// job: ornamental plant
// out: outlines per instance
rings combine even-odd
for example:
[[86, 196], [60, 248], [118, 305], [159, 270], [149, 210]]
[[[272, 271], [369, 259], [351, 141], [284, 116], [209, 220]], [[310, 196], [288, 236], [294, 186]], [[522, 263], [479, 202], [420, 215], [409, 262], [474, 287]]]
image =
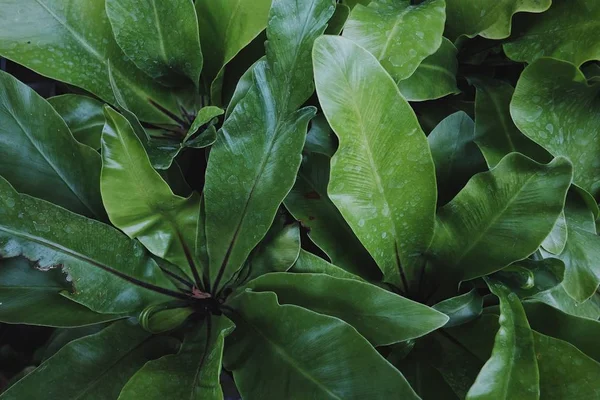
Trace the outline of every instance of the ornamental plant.
[[600, 44], [594, 30], [600, 17], [600, 2], [593, 0], [418, 0], [1, 0], [0, 5], [0, 56], [65, 85], [64, 94], [46, 99], [8, 73], [0, 72], [0, 322], [56, 328], [23, 372], [11, 377], [0, 400], [51, 399], [294, 399], [595, 399], [600, 393], [600, 353], [595, 342], [600, 334], [600, 241], [596, 228], [600, 190]]

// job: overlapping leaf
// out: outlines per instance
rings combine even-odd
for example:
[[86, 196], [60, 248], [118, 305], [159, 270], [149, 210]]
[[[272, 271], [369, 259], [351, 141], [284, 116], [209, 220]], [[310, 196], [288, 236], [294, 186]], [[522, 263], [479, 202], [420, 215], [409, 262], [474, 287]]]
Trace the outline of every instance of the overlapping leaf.
[[72, 94], [59, 95], [48, 99], [48, 101], [64, 120], [76, 140], [91, 147], [96, 150], [100, 149], [100, 140], [104, 124], [103, 103], [93, 98], [87, 96]]

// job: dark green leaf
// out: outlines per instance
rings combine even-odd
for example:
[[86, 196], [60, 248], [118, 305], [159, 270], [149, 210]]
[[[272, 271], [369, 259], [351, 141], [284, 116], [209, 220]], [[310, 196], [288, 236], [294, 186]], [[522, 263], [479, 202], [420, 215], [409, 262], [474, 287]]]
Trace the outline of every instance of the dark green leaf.
[[542, 248], [552, 254], [556, 255], [562, 253], [566, 245], [566, 242], [568, 237], [566, 220], [564, 212], [562, 212], [556, 222], [550, 234], [546, 237], [542, 243]]
[[[95, 216], [101, 219], [106, 218], [99, 191], [100, 171], [101, 162], [100, 157], [94, 150], [77, 142], [73, 137], [66, 124], [52, 106], [31, 89], [8, 74], [0, 71], [0, 157], [0, 174], [21, 192], [53, 202], [70, 210], [88, 216]], [[7, 6], [3, 5], [0, 18]]]
[[326, 34], [339, 35], [342, 31], [351, 11], [349, 6], [337, 2], [335, 11], [328, 24], [328, 26], [325, 32]]
[[462, 295], [447, 299], [434, 305], [433, 309], [445, 314], [449, 317], [449, 321], [445, 325], [446, 328], [461, 325], [469, 322], [475, 319], [481, 315], [483, 307], [483, 297], [480, 296], [475, 289]]
[[539, 293], [553, 288], [561, 284], [563, 280], [565, 271], [565, 265], [561, 260], [553, 258], [546, 258], [542, 260], [535, 260], [527, 259], [520, 261], [514, 263], [495, 274], [494, 278], [501, 281], [521, 298], [534, 296]]
[[232, 316], [236, 326], [230, 344], [225, 353], [225, 367], [233, 372], [237, 387], [245, 400], [264, 399], [266, 393], [272, 399], [343, 399], [388, 398], [419, 399], [402, 375], [380, 356], [372, 346], [349, 325], [336, 318], [319, 314], [294, 305], [278, 305], [275, 293], [258, 293], [244, 292], [228, 303], [236, 310]]
[[323, 274], [313, 274], [271, 273], [256, 279], [247, 285], [256, 292], [276, 292], [279, 304], [294, 304], [327, 315], [339, 318], [351, 325], [363, 336], [375, 346], [388, 345], [423, 336], [445, 325], [448, 320], [447, 316], [424, 305], [417, 303], [371, 284], [352, 279], [342, 279]]
[[558, 286], [545, 292], [542, 292], [534, 296], [533, 299], [544, 303], [571, 315], [587, 318], [598, 320], [600, 317], [600, 295], [596, 293], [593, 297], [583, 303], [579, 303], [572, 298], [564, 289], [563, 285]]
[[346, 279], [353, 279], [363, 281], [360, 277], [351, 273], [328, 262], [319, 257], [304, 250], [301, 250], [298, 258], [290, 271], [297, 273], [311, 273], [326, 274], [334, 277]]
[[419, 255], [428, 248], [433, 232], [436, 195], [434, 166], [426, 139], [410, 106], [402, 97], [393, 81], [374, 57], [360, 46], [345, 38], [324, 36], [316, 40], [314, 49], [315, 77], [320, 104], [332, 128], [340, 140], [339, 148], [331, 162], [331, 178], [328, 189], [331, 199], [380, 267], [387, 281], [407, 290], [420, 264]]
[[182, 77], [187, 77], [194, 85], [198, 85], [203, 62], [199, 38], [198, 20], [195, 13], [193, 0], [172, 0], [168, 2], [157, 0], [140, 1], [130, 0], [106, 0], [106, 10], [116, 41], [129, 59], [135, 63], [137, 67], [154, 79], [164, 83], [179, 85]]
[[93, 98], [87, 96], [72, 94], [63, 95], [50, 98], [47, 100], [52, 106], [61, 116], [69, 128], [76, 140], [91, 147], [96, 150], [100, 150], [100, 140], [104, 124], [103, 103]]
[[47, 398], [52, 399], [109, 400], [117, 398], [121, 389], [130, 377], [147, 362], [177, 350], [177, 341], [172, 338], [164, 337], [151, 338], [150, 335], [130, 320], [117, 322], [100, 332], [71, 342], [42, 364], [34, 371], [21, 380], [0, 396], [1, 400], [15, 400]]

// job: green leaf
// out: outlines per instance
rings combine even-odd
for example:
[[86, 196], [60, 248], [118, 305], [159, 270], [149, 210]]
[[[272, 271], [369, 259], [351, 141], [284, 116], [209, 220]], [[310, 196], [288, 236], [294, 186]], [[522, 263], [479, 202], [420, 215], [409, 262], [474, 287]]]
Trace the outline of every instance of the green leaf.
[[597, 339], [600, 334], [600, 321], [573, 316], [542, 303], [534, 301], [523, 303], [527, 316], [531, 328], [538, 332], [570, 343], [590, 357], [597, 361], [600, 361], [600, 350], [597, 345]]
[[533, 333], [528, 323], [524, 309], [518, 297], [502, 284], [488, 278], [487, 282], [490, 289], [500, 300], [500, 328], [497, 332], [491, 357], [485, 364], [467, 395], [466, 400], [483, 399], [497, 400], [502, 399], [520, 399], [524, 400], [540, 398], [540, 391], [539, 387], [540, 375], [534, 349], [534, 342]]
[[295, 263], [290, 270], [290, 272], [299, 273], [311, 273], [326, 274], [334, 277], [346, 279], [353, 279], [363, 281], [362, 278], [334, 265], [329, 263], [321, 258], [304, 250], [301, 249], [299, 256]]
[[271, 0], [196, 0], [195, 5], [198, 16], [200, 31], [200, 37], [205, 60], [203, 75], [207, 85], [212, 85], [211, 90], [213, 104], [221, 105], [221, 83], [215, 80], [223, 74], [224, 67], [266, 27], [271, 4]]
[[432, 238], [436, 198], [434, 166], [426, 139], [410, 106], [402, 97], [393, 81], [374, 57], [364, 49], [349, 40], [340, 37], [324, 36], [315, 42], [314, 53], [315, 77], [320, 104], [332, 128], [339, 138], [340, 145], [331, 162], [331, 177], [328, 190], [331, 199], [380, 267], [387, 281], [407, 290], [420, 263], [419, 254], [426, 250]]
[[475, 116], [475, 141], [480, 148], [489, 166], [494, 167], [503, 157], [512, 152], [519, 152], [531, 158], [541, 162], [548, 162], [552, 159], [542, 148], [520, 132], [511, 119], [510, 110], [510, 102], [515, 89], [506, 82], [483, 77], [469, 78], [469, 82], [476, 87]]
[[[337, 149], [338, 145], [335, 135], [328, 123], [326, 117], [322, 114], [318, 114], [311, 122], [309, 131], [308, 131], [303, 150], [305, 154], [318, 153], [331, 158]], [[329, 174], [327, 171], [327, 177]]]
[[280, 304], [293, 304], [323, 314], [339, 318], [352, 326], [375, 346], [388, 345], [423, 336], [445, 325], [448, 320], [447, 316], [431, 308], [400, 296], [371, 284], [352, 279], [342, 279], [323, 274], [294, 273], [270, 273], [256, 279], [246, 286], [256, 292], [275, 292]]
[[174, 0], [167, 2], [156, 0], [139, 1], [131, 0], [106, 0], [106, 10], [116, 41], [126, 55], [140, 69], [154, 79], [167, 84], [180, 85], [182, 76], [189, 79], [194, 85], [198, 85], [203, 62], [202, 54], [200, 46], [198, 21], [192, 0]]
[[[6, 179], [19, 191], [52, 202], [77, 213], [102, 219], [106, 218], [100, 195], [99, 186], [101, 161], [99, 155], [92, 149], [77, 142], [73, 137], [66, 124], [52, 106], [30, 88], [6, 73], [0, 71], [0, 145], [0, 175]], [[0, 14], [8, 7], [4, 5]]]
[[600, 379], [600, 364], [585, 355], [575, 347], [569, 343], [534, 332], [535, 350], [537, 356], [540, 375], [540, 398], [545, 400], [584, 399], [592, 399], [598, 396], [597, 383]]
[[459, 398], [448, 383], [445, 380], [442, 374], [429, 364], [427, 360], [419, 354], [412, 352], [407, 357], [394, 365], [400, 370], [412, 387], [423, 400], [459, 400]]
[[481, 152], [474, 142], [474, 121], [465, 113], [460, 111], [450, 115], [440, 122], [428, 136], [428, 140], [436, 171], [436, 179], [438, 187], [438, 205], [444, 205], [460, 191], [474, 174], [487, 170], [486, 165]]
[[72, 290], [71, 284], [66, 280], [67, 276], [59, 270], [54, 270], [42, 272], [24, 258], [12, 258], [0, 260], [0, 321], [4, 323], [36, 325], [58, 327], [76, 327], [96, 324], [116, 319], [120, 316], [98, 314], [62, 296], [59, 292]]
[[[133, 112], [146, 122], [172, 124], [174, 121], [152, 105], [151, 101], [158, 104], [173, 113], [178, 114], [179, 110], [175, 96], [164, 87], [155, 82], [141, 71], [123, 53], [115, 42], [105, 9], [105, 0], [74, 2], [66, 6], [62, 1], [38, 0], [7, 0], [0, 11], [0, 19], [3, 23], [3, 28], [0, 34], [0, 55], [23, 65], [45, 76], [80, 87], [93, 93], [109, 103], [115, 103], [108, 76], [108, 64], [110, 60], [115, 78]], [[136, 24], [136, 29], [140, 28], [144, 24]]]
[[491, 171], [475, 175], [460, 193], [448, 204], [438, 211], [436, 231], [431, 251], [436, 260], [444, 266], [436, 270], [440, 273], [450, 273], [455, 281], [469, 280], [495, 272], [514, 262], [525, 258], [537, 250], [544, 239], [549, 233], [562, 210], [568, 188], [571, 182], [572, 170], [570, 163], [563, 158], [558, 158], [548, 164], [540, 164], [518, 153], [512, 153], [507, 156]]
[[587, 84], [585, 77], [577, 67], [569, 63], [552, 59], [539, 59], [527, 67], [520, 76], [511, 105], [511, 115], [517, 126], [522, 132], [555, 156], [564, 156], [572, 162], [574, 167], [574, 183], [584, 189], [597, 198], [600, 194], [600, 163], [596, 162], [600, 147], [599, 132], [596, 127], [600, 124], [600, 96], [600, 82], [595, 82], [591, 85]]
[[446, 0], [446, 12], [447, 16], [446, 23], [445, 35], [453, 40], [462, 35], [469, 37], [473, 37], [479, 35], [485, 38], [492, 39], [503, 39], [508, 37], [511, 33], [512, 17], [515, 13], [521, 12], [536, 13], [541, 13], [547, 10], [552, 4], [552, 0], [481, 0], [477, 1], [467, 0]]
[[480, 296], [475, 289], [462, 295], [450, 298], [436, 304], [432, 308], [448, 316], [449, 318], [448, 322], [444, 325], [447, 328], [465, 324], [477, 318], [482, 314], [483, 306], [483, 297]]
[[594, 0], [554, 0], [551, 7], [547, 12], [521, 20], [522, 24], [517, 24], [510, 40], [503, 45], [505, 53], [511, 60], [530, 63], [541, 57], [550, 57], [570, 62], [579, 67], [588, 60], [600, 60], [600, 43], [594, 38], [600, 25], [600, 3]]
[[294, 305], [279, 305], [275, 294], [245, 292], [228, 302], [235, 310], [232, 316], [236, 326], [225, 353], [225, 367], [233, 372], [236, 384], [243, 398], [248, 400], [263, 399], [266, 392], [272, 399], [343, 399], [388, 398], [419, 399], [402, 375], [380, 356], [374, 348], [349, 325], [336, 318], [319, 314]]
[[569, 295], [578, 302], [583, 302], [592, 296], [596, 291], [600, 283], [600, 266], [598, 262], [600, 258], [600, 237], [596, 234], [593, 216], [585, 204], [575, 196], [569, 195], [565, 209], [568, 237], [564, 251], [557, 256], [565, 263], [565, 274], [563, 286]]
[[544, 303], [571, 315], [586, 318], [594, 319], [596, 320], [600, 318], [600, 295], [596, 293], [592, 298], [582, 303], [576, 302], [564, 289], [563, 284], [551, 289], [540, 293], [534, 296], [533, 299]]
[[301, 248], [301, 242], [299, 225], [296, 223], [283, 226], [276, 220], [262, 242], [254, 251], [249, 260], [249, 267], [248, 275], [245, 281], [249, 281], [255, 278], [270, 272], [284, 272], [290, 269], [297, 259]]
[[397, 83], [411, 76], [424, 59], [436, 52], [441, 44], [445, 18], [445, 0], [427, 0], [417, 5], [412, 5], [410, 0], [374, 0], [367, 6], [357, 5], [352, 11], [344, 29], [343, 36], [353, 41], [374, 55]]
[[251, 251], [265, 235], [273, 220], [279, 206], [293, 185], [301, 160], [301, 153], [308, 123], [315, 113], [314, 107], [307, 107], [297, 110], [312, 94], [310, 52], [314, 39], [324, 31], [327, 22], [334, 10], [334, 0], [314, 0], [299, 2], [291, 0], [275, 0], [271, 9], [270, 22], [267, 28], [267, 59], [258, 63], [254, 68], [254, 85], [234, 109], [219, 132], [219, 137], [211, 149], [206, 175], [204, 194], [206, 201], [206, 227], [208, 251], [210, 262], [210, 279], [215, 290], [220, 289], [220, 285], [226, 285], [232, 276], [242, 265]]
[[204, 321], [203, 326], [195, 326], [193, 331], [187, 333], [180, 350], [177, 355], [171, 355], [149, 362], [134, 375], [127, 383], [119, 396], [119, 400], [136, 400], [142, 398], [150, 400], [158, 400], [174, 398], [181, 399], [215, 400], [224, 399], [219, 380], [224, 339], [234, 327], [232, 322], [224, 316], [212, 316]]
[[103, 103], [93, 98], [84, 95], [68, 94], [48, 98], [48, 101], [52, 106], [61, 116], [69, 128], [76, 140], [91, 147], [95, 150], [100, 150], [100, 140], [104, 124]]
[[548, 252], [556, 255], [562, 253], [565, 247], [568, 236], [566, 219], [564, 212], [562, 212], [556, 222], [550, 234], [546, 237], [542, 243], [542, 248]]
[[143, 147], [128, 121], [110, 107], [105, 107], [106, 122], [102, 137], [102, 155], [103, 161], [101, 181], [101, 188], [103, 200], [112, 223], [130, 237], [139, 239], [150, 252], [178, 266], [199, 285], [202, 267], [194, 257], [193, 252], [200, 206], [199, 195], [193, 194], [187, 199], [174, 194], [168, 185], [153, 168]]
[[443, 37], [441, 45], [435, 52], [424, 59], [410, 77], [398, 83], [400, 91], [405, 98], [410, 101], [423, 101], [437, 99], [452, 94], [460, 93], [456, 83], [456, 77], [458, 66], [457, 55], [458, 51], [451, 41]]
[[561, 284], [564, 278], [565, 266], [561, 260], [554, 258], [546, 258], [541, 260], [537, 260], [525, 259], [514, 263], [495, 274], [493, 278], [500, 281], [508, 287], [521, 298], [532, 297], [539, 293], [553, 288]]
[[44, 398], [63, 398], [87, 400], [106, 399], [115, 399], [129, 378], [148, 361], [173, 352], [177, 346], [177, 342], [174, 338], [162, 337], [153, 338], [130, 320], [115, 323], [98, 333], [71, 342], [0, 396], [1, 400], [14, 400]]
[[[188, 142], [202, 127], [210, 122], [215, 118], [223, 114], [224, 110], [218, 107], [211, 106], [207, 106], [200, 109], [189, 130], [184, 139], [184, 142]], [[211, 144], [213, 143], [208, 143], [207, 146]]]
[[344, 4], [338, 3], [337, 2], [335, 11], [328, 24], [325, 34], [338, 35], [341, 33], [350, 14], [350, 7]]
[[254, 85], [254, 68], [260, 63], [266, 61], [266, 56], [263, 56], [258, 60], [251, 65], [242, 75], [236, 85], [234, 92], [230, 101], [229, 102], [225, 115], [225, 119], [228, 119], [234, 109], [248, 93], [252, 89]]
[[169, 294], [173, 284], [163, 276], [155, 262], [151, 259], [138, 242], [131, 240], [110, 226], [75, 214], [53, 204], [18, 193], [4, 179], [0, 178], [0, 257], [7, 258], [21, 255], [36, 262], [40, 269], [62, 268], [63, 272], [69, 275], [76, 292], [67, 296], [71, 299], [97, 312], [119, 314], [139, 311], [149, 305], [166, 301], [168, 297], [142, 287], [133, 285], [124, 278], [133, 280], [148, 288], [159, 288], [165, 294]]
[[308, 231], [309, 238], [320, 248], [324, 251], [334, 264], [352, 273], [367, 277], [377, 278], [378, 268], [370, 255], [365, 249], [341, 214], [329, 197], [327, 190], [330, 168], [330, 158], [322, 154], [312, 153], [305, 155], [294, 185], [285, 200], [285, 206], [290, 212]]

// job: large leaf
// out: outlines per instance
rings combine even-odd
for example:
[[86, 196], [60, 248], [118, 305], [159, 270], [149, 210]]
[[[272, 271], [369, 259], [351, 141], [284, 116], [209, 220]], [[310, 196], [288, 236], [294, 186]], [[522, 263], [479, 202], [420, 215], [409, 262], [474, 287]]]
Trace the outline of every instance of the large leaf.
[[223, 400], [223, 395], [219, 380], [221, 369], [221, 362], [225, 337], [233, 328], [233, 324], [224, 316], [217, 317], [212, 316], [207, 318], [202, 326], [195, 326], [193, 331], [187, 333], [179, 352], [175, 355], [169, 355], [154, 361], [150, 361], [129, 380], [119, 395], [119, 400], [137, 400], [141, 398], [152, 400], [159, 400], [172, 398], [194, 400]]
[[221, 101], [221, 82], [213, 82], [217, 78], [222, 80], [223, 69], [226, 64], [233, 59], [236, 54], [245, 47], [266, 27], [270, 8], [272, 0], [196, 0], [195, 5], [197, 11], [200, 29], [200, 34], [205, 61], [203, 76], [208, 86], [212, 84], [211, 91], [213, 103], [218, 105]]
[[564, 250], [568, 236], [566, 220], [565, 216], [563, 211], [559, 217], [556, 222], [552, 230], [548, 236], [543, 240], [542, 245], [543, 249], [553, 254], [560, 254]]
[[546, 11], [552, 3], [552, 0], [480, 0], [476, 1], [468, 0], [446, 0], [446, 10], [447, 16], [445, 33], [450, 39], [454, 40], [462, 35], [473, 37], [477, 35], [490, 39], [502, 39], [507, 37], [511, 34], [512, 16], [516, 13], [520, 12], [539, 13]]
[[43, 75], [72, 84], [92, 92], [107, 102], [114, 103], [114, 98], [108, 78], [108, 66], [109, 60], [115, 77], [133, 111], [144, 121], [156, 123], [171, 123], [175, 122], [150, 103], [153, 102], [175, 114], [180, 112], [174, 95], [143, 73], [123, 53], [114, 39], [105, 10], [105, 0], [87, 1], [23, 0], [8, 0], [3, 2], [0, 12], [0, 19], [3, 23], [3, 28], [0, 33], [0, 55], [19, 63]]
[[341, 279], [324, 274], [294, 273], [270, 273], [251, 282], [248, 287], [257, 292], [276, 292], [279, 304], [294, 304], [327, 315], [339, 318], [351, 325], [363, 336], [375, 346], [388, 345], [423, 336], [445, 325], [448, 320], [447, 316], [424, 305], [417, 303], [371, 284], [352, 279]]
[[600, 350], [597, 345], [597, 339], [600, 334], [600, 321], [573, 316], [542, 303], [538, 302], [525, 302], [524, 306], [527, 316], [531, 328], [540, 333], [571, 343], [587, 355], [600, 363]]
[[190, 276], [194, 277], [196, 284], [200, 284], [200, 277], [198, 261], [194, 259], [194, 250], [200, 204], [199, 195], [193, 194], [187, 199], [174, 194], [169, 186], [153, 168], [142, 144], [125, 118], [111, 108], [105, 107], [106, 122], [102, 137], [102, 155], [103, 161], [101, 181], [101, 188], [103, 200], [112, 223], [132, 238], [137, 238], [154, 254], [178, 266]]
[[66, 280], [67, 276], [59, 270], [53, 270], [45, 272], [35, 269], [33, 264], [22, 258], [11, 258], [0, 261], [0, 322], [6, 323], [35, 325], [59, 327], [74, 327], [90, 325], [112, 320], [119, 317], [114, 315], [98, 314], [66, 298], [59, 293], [62, 291], [68, 291], [72, 289], [71, 284]]
[[467, 395], [467, 400], [484, 399], [496, 400], [505, 399], [536, 400], [540, 398], [539, 381], [539, 374], [534, 345], [533, 333], [528, 323], [524, 309], [518, 297], [502, 284], [492, 280], [487, 280], [489, 288], [500, 300], [500, 327], [496, 336], [491, 357], [485, 364]]
[[[0, 257], [12, 257], [21, 255], [36, 262], [41, 269], [60, 268], [70, 276], [75, 292], [67, 296], [97, 312], [114, 313], [132, 313], [138, 311], [151, 304], [167, 300], [168, 297], [145, 288], [161, 287], [165, 295], [173, 285], [163, 275], [156, 264], [144, 250], [142, 245], [128, 238], [110, 226], [78, 215], [50, 203], [22, 194], [18, 194], [4, 179], [0, 178]], [[144, 287], [132, 285], [128, 280], [133, 281]]]
[[600, 364], [587, 356], [569, 343], [534, 332], [535, 350], [537, 356], [540, 376], [540, 398], [544, 400], [585, 399], [598, 398], [598, 382], [600, 378]]
[[594, 38], [600, 25], [600, 3], [594, 0], [553, 0], [549, 10], [539, 15], [526, 17], [520, 20], [521, 24], [517, 24], [510, 41], [504, 44], [505, 53], [511, 60], [531, 63], [536, 59], [542, 57], [551, 57], [570, 62], [579, 67], [588, 60], [600, 60], [600, 43]]
[[85, 400], [116, 399], [121, 389], [132, 375], [147, 362], [176, 350], [177, 341], [167, 337], [153, 337], [129, 319], [114, 324], [98, 333], [71, 342], [0, 396], [1, 400], [15, 400], [45, 398], [54, 399], [63, 398]]
[[424, 59], [437, 51], [441, 44], [445, 18], [445, 0], [427, 0], [415, 6], [408, 0], [374, 0], [367, 7], [358, 4], [352, 11], [349, 18], [344, 27], [343, 36], [355, 42], [367, 50], [377, 58], [397, 83], [411, 76]]
[[435, 236], [431, 251], [438, 262], [445, 265], [435, 270], [441, 273], [450, 273], [455, 280], [467, 280], [486, 275], [502, 268], [518, 260], [524, 259], [538, 249], [541, 243], [551, 230], [563, 208], [567, 190], [571, 182], [572, 170], [570, 163], [563, 158], [558, 158], [548, 164], [539, 164], [519, 153], [512, 153], [507, 156], [491, 171], [479, 174], [472, 178], [463, 190], [447, 205], [439, 210]]
[[560, 285], [549, 290], [539, 293], [533, 297], [534, 300], [542, 302], [571, 315], [586, 318], [594, 319], [596, 320], [600, 318], [600, 295], [596, 293], [592, 298], [582, 303], [575, 301], [564, 289], [563, 285]]
[[514, 293], [522, 298], [533, 297], [538, 294], [545, 291], [550, 290], [560, 285], [564, 278], [565, 266], [561, 260], [554, 258], [546, 258], [539, 260], [525, 259], [514, 263], [494, 275], [494, 278], [504, 283]]
[[565, 209], [568, 237], [564, 250], [558, 256], [565, 264], [565, 274], [563, 285], [568, 294], [578, 302], [583, 302], [592, 296], [596, 291], [600, 283], [600, 266], [598, 262], [600, 258], [600, 237], [596, 234], [595, 227], [592, 223], [594, 219], [592, 212], [588, 210], [584, 202], [570, 194]]
[[316, 153], [304, 154], [302, 163], [295, 184], [285, 200], [286, 207], [296, 219], [300, 221], [304, 227], [308, 229], [308, 235], [313, 242], [326, 253], [334, 264], [348, 271], [367, 277], [377, 277], [378, 270], [371, 256], [365, 249], [329, 197], [327, 191], [330, 169], [330, 158], [325, 155]]
[[127, 56], [139, 68], [151, 77], [165, 83], [180, 83], [181, 77], [187, 77], [194, 85], [198, 85], [203, 62], [199, 38], [198, 21], [192, 0], [172, 0], [168, 2], [157, 0], [106, 0], [106, 10], [116, 41]]
[[445, 326], [446, 328], [456, 326], [462, 325], [476, 319], [480, 315], [482, 314], [483, 306], [483, 297], [480, 296], [475, 289], [474, 289], [467, 293], [447, 299], [434, 305], [432, 308], [447, 315], [449, 319]]
[[61, 116], [69, 128], [76, 140], [91, 147], [96, 150], [100, 149], [100, 140], [104, 124], [103, 103], [91, 97], [73, 94], [68, 94], [49, 98], [48, 101], [52, 106]]
[[311, 273], [326, 274], [334, 277], [346, 279], [355, 279], [360, 281], [364, 281], [360, 277], [332, 264], [313, 254], [301, 249], [299, 256], [295, 263], [290, 270], [291, 272], [298, 273]]
[[339, 148], [331, 162], [331, 178], [328, 189], [330, 197], [382, 270], [387, 281], [407, 290], [420, 262], [419, 255], [429, 247], [433, 231], [436, 195], [434, 166], [426, 139], [410, 106], [402, 97], [393, 81], [375, 58], [367, 51], [351, 41], [340, 37], [326, 36], [316, 40], [314, 51], [315, 77], [320, 104], [332, 128], [340, 140]]
[[438, 204], [443, 205], [453, 198], [465, 185], [472, 176], [487, 169], [481, 152], [474, 141], [475, 126], [472, 119], [464, 112], [460, 111], [450, 115], [440, 122], [428, 136], [428, 141], [436, 170], [436, 179], [438, 187]]
[[276, 294], [245, 292], [228, 302], [236, 311], [231, 315], [237, 327], [225, 352], [225, 367], [233, 372], [236, 385], [245, 400], [264, 399], [266, 394], [273, 399], [346, 399], [387, 398], [418, 399], [402, 375], [380, 356], [372, 346], [349, 325], [336, 318], [319, 314], [294, 305], [278, 305]]
[[403, 96], [410, 101], [422, 101], [436, 99], [452, 94], [460, 93], [456, 83], [456, 75], [458, 67], [457, 54], [457, 48], [447, 39], [442, 37], [442, 42], [439, 48], [435, 52], [424, 59], [410, 77], [398, 83], [399, 88]]
[[31, 89], [6, 73], [0, 72], [0, 157], [0, 175], [9, 181], [17, 190], [49, 201], [86, 216], [94, 216], [104, 219], [106, 215], [102, 203], [99, 190], [100, 170], [100, 156], [92, 149], [77, 142], [73, 137], [67, 126], [51, 105]]
[[597, 155], [600, 150], [599, 132], [597, 128], [600, 124], [600, 81], [589, 86], [582, 72], [574, 65], [566, 62], [550, 59], [539, 59], [526, 68], [519, 78], [511, 105], [511, 114], [518, 128], [531, 139], [538, 143], [555, 156], [564, 156], [574, 164], [574, 183], [586, 190], [595, 197], [600, 196], [600, 165], [597, 161]]
[[519, 152], [538, 161], [549, 161], [551, 157], [546, 157], [546, 152], [530, 139], [521, 133], [512, 121], [510, 113], [510, 103], [514, 90], [509, 84], [502, 81], [481, 77], [468, 79], [476, 88], [475, 115], [475, 140], [490, 167], [495, 166], [503, 157], [512, 152]]
[[204, 193], [206, 201], [206, 227], [208, 251], [210, 262], [210, 279], [217, 291], [219, 285], [226, 284], [235, 272], [240, 268], [250, 252], [263, 237], [272, 223], [277, 209], [293, 185], [301, 160], [301, 152], [309, 120], [316, 113], [312, 107], [296, 110], [312, 94], [310, 52], [314, 39], [324, 31], [327, 22], [335, 9], [333, 0], [314, 0], [299, 2], [291, 0], [275, 0], [271, 9], [270, 22], [267, 28], [268, 44], [267, 58], [253, 68], [254, 84], [225, 122], [211, 151], [207, 169]]

